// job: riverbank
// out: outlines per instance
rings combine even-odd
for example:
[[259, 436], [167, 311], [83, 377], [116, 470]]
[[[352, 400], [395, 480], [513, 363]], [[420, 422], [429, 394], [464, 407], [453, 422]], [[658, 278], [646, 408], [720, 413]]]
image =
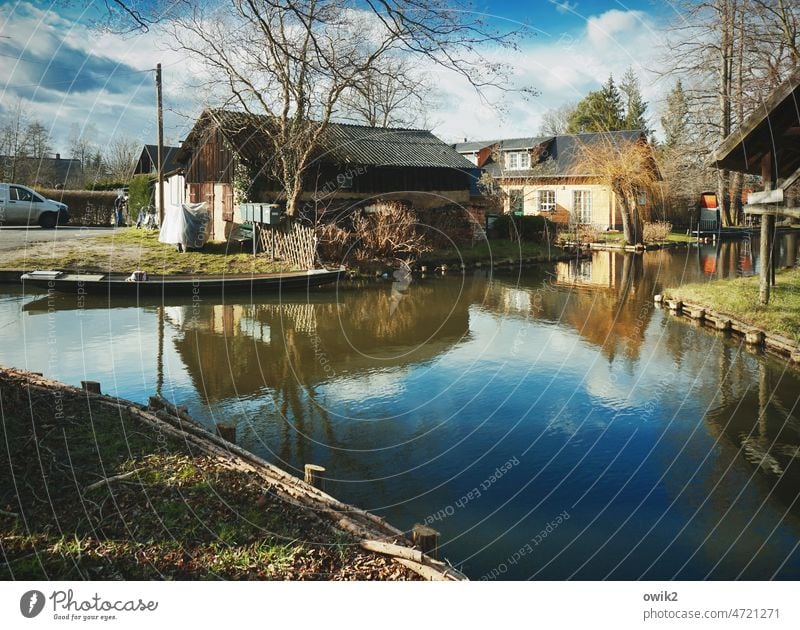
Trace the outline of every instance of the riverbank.
[[133, 228], [118, 228], [110, 234], [106, 233], [77, 240], [41, 242], [30, 244], [15, 255], [9, 251], [0, 263], [0, 270], [30, 271], [37, 269], [54, 269], [128, 273], [138, 269], [153, 274], [201, 273], [206, 274], [243, 274], [281, 272], [295, 270], [288, 263], [270, 260], [267, 256], [253, 257], [249, 250], [234, 243], [207, 243], [202, 250], [180, 253], [173, 247], [158, 241], [158, 232]]
[[766, 344], [767, 348], [800, 362], [800, 294], [798, 290], [800, 283], [800, 268], [778, 270], [769, 305], [763, 307], [759, 303], [759, 280], [757, 276], [688, 284], [678, 287], [664, 289], [664, 297], [672, 311], [684, 313], [696, 320], [706, 320], [717, 328], [724, 330], [730, 329], [745, 335], [749, 333], [748, 341], [754, 345]]
[[[89, 393], [28, 373], [0, 367], [0, 397], [5, 445], [0, 456], [0, 537], [3, 547], [0, 579], [315, 579], [334, 580], [399, 579], [463, 577], [407, 546], [403, 533], [374, 516], [342, 503], [186, 420], [123, 400]], [[378, 540], [392, 556], [365, 549], [369, 542]]]

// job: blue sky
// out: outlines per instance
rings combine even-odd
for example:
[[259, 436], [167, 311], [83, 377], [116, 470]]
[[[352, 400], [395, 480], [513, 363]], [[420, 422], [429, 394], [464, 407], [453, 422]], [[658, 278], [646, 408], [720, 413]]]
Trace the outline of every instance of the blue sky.
[[[73, 126], [93, 130], [94, 140], [102, 146], [118, 135], [145, 142], [155, 142], [153, 72], [149, 72], [159, 61], [164, 65], [165, 133], [170, 143], [182, 139], [203, 101], [186, 88], [192, 74], [192, 65], [168, 46], [166, 36], [157, 30], [123, 36], [85, 28], [103, 12], [104, 2], [0, 2], [0, 108], [4, 113], [21, 101], [25, 112], [49, 127], [55, 150], [66, 153], [68, 133]], [[525, 27], [526, 35], [518, 52], [487, 51], [488, 57], [513, 64], [515, 86], [533, 86], [540, 94], [527, 102], [514, 94], [492, 97], [505, 105], [501, 113], [486, 105], [462, 79], [433, 67], [429, 69], [438, 88], [435, 104], [426, 121], [436, 134], [449, 141], [470, 138], [535, 134], [543, 112], [568, 101], [576, 101], [603, 82], [612, 71], [618, 77], [631, 65], [640, 74], [645, 94], [651, 101], [651, 115], [655, 124], [660, 101], [670, 86], [656, 77], [664, 25], [676, 15], [668, 0], [635, 0], [628, 2], [600, 0], [504, 2], [483, 0], [475, 2], [475, 9], [499, 27], [506, 25]]]

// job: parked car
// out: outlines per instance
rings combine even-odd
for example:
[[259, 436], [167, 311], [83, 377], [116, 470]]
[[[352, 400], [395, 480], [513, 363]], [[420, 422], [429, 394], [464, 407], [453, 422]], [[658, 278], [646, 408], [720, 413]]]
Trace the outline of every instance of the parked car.
[[68, 223], [69, 219], [68, 207], [66, 204], [45, 198], [28, 187], [19, 184], [5, 183], [0, 183], [0, 225], [38, 225], [44, 228], [51, 228]]

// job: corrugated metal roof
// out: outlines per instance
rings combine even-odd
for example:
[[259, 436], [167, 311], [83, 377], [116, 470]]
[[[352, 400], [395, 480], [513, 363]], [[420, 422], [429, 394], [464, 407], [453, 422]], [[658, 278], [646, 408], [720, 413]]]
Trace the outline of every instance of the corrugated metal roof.
[[[322, 150], [317, 159], [344, 164], [375, 166], [473, 169], [475, 165], [427, 130], [392, 128], [379, 128], [330, 122], [323, 135]], [[265, 116], [256, 116], [240, 112], [225, 110], [205, 110], [184, 143], [187, 148], [196, 140], [209, 119], [217, 122], [232, 147], [243, 156], [252, 160], [266, 160], [273, 148], [264, 130], [270, 119]]]

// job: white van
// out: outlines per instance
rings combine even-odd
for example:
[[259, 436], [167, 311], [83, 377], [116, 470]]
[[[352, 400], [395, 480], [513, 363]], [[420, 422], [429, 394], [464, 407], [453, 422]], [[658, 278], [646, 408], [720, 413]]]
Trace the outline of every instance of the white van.
[[69, 220], [68, 208], [66, 204], [45, 198], [26, 186], [8, 183], [0, 183], [0, 225], [38, 225], [44, 228], [52, 228], [58, 225], [66, 224]]

